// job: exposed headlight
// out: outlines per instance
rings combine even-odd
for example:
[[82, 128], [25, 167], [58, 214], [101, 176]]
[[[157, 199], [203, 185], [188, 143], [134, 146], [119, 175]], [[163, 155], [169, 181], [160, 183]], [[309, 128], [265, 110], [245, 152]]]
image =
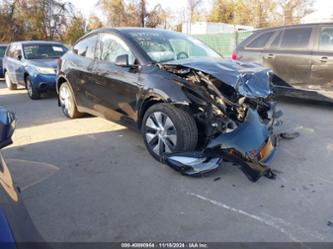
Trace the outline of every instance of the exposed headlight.
[[39, 73], [44, 74], [56, 74], [56, 70], [54, 68], [40, 67], [36, 67], [36, 71]]

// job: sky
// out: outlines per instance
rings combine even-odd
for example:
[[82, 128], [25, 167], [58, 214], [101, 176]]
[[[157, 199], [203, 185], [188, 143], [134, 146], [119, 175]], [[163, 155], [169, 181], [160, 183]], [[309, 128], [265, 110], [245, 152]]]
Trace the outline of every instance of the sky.
[[[332, 17], [333, 13], [333, 0], [314, 0], [314, 4], [313, 6], [316, 11], [308, 17], [310, 20], [325, 19]], [[148, 8], [154, 6], [159, 3], [165, 8], [169, 9], [176, 13], [186, 9], [187, 0], [148, 0]], [[101, 16], [100, 10], [99, 12], [96, 7], [97, 0], [70, 0], [75, 6], [78, 9], [87, 17], [88, 17], [92, 14], [96, 15]], [[202, 0], [208, 8], [212, 0]]]

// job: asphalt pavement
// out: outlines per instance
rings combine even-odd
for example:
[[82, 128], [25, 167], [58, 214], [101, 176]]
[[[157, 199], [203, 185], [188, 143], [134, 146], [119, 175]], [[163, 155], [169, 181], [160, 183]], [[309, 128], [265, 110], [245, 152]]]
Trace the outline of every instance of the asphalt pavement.
[[17, 129], [14, 135], [14, 144], [3, 151], [17, 185], [22, 189], [22, 197], [36, 225], [46, 241], [74, 242], [97, 241], [107, 242], [114, 241], [158, 241], [257, 242], [310, 242], [333, 241], [333, 190], [333, 106], [286, 100], [280, 101], [279, 106], [284, 113], [281, 131], [299, 131], [300, 137], [290, 141], [281, 141], [274, 162], [269, 166], [278, 171], [277, 180], [262, 178], [256, 183], [250, 182], [237, 167], [228, 164], [206, 177], [195, 178], [185, 177], [154, 160], [145, 149], [141, 135], [122, 126], [94, 117], [86, 117], [74, 120], [67, 120], [59, 109], [54, 94], [37, 101], [33, 101], [29, 99], [24, 89], [13, 91], [6, 90], [4, 82], [0, 82], [0, 105], [15, 112], [17, 117]]

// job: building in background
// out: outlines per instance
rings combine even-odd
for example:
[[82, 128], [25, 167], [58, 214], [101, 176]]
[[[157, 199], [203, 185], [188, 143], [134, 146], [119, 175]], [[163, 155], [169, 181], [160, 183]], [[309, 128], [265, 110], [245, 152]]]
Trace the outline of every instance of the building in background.
[[182, 25], [182, 32], [191, 35], [211, 34], [216, 33], [223, 33], [239, 31], [250, 31], [254, 30], [254, 27], [250, 26], [239, 25], [235, 25], [223, 23], [203, 22], [194, 22], [192, 23], [188, 22], [184, 22]]
[[307, 15], [301, 19], [301, 23], [305, 24], [306, 23], [320, 23], [329, 22], [333, 22], [333, 12], [331, 8], [327, 8], [327, 10], [316, 11]]

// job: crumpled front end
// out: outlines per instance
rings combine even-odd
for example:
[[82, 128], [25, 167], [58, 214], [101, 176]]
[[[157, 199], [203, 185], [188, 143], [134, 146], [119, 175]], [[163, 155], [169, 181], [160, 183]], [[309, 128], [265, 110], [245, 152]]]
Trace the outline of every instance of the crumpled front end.
[[255, 182], [262, 176], [273, 177], [274, 175], [270, 168], [265, 165], [273, 159], [276, 148], [276, 136], [273, 135], [272, 131], [261, 119], [255, 110], [249, 109], [246, 119], [237, 129], [229, 133], [217, 135], [215, 138], [211, 139], [207, 146], [202, 151], [198, 152], [176, 153], [165, 155], [164, 160], [168, 165], [186, 175], [194, 176], [208, 173], [218, 168], [227, 162], [232, 162], [239, 166], [240, 168], [250, 180]]
[[[185, 80], [190, 87], [185, 86], [183, 90], [191, 101], [191, 112], [195, 118], [201, 133], [201, 141], [196, 152], [165, 154], [163, 160], [166, 164], [186, 175], [194, 176], [203, 174], [213, 171], [227, 162], [237, 164], [250, 180], [256, 182], [262, 175], [273, 179], [274, 173], [266, 164], [270, 162], [275, 154], [277, 137], [273, 133], [274, 124], [279, 115], [275, 110], [275, 105], [272, 100], [272, 93], [270, 89], [270, 73], [264, 69], [247, 70], [247, 71], [222, 69], [220, 64], [214, 71], [212, 65], [205, 71], [204, 67], [196, 65], [192, 67], [189, 63], [185, 65], [162, 65], [160, 68], [178, 75], [180, 79]], [[231, 81], [225, 83], [222, 79]]]

